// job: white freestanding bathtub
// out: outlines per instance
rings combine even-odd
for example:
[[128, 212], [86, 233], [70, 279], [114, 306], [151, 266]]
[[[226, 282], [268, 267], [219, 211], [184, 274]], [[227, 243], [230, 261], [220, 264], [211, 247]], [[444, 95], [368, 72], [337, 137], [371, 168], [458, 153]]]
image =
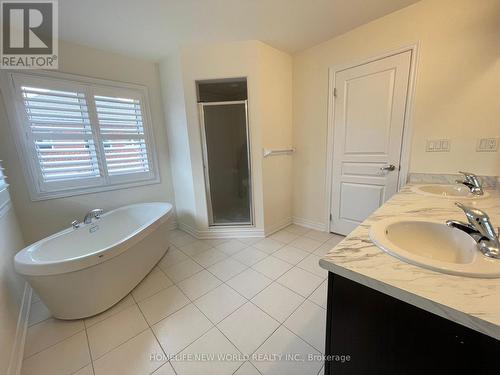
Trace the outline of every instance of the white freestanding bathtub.
[[83, 225], [76, 229], [69, 228], [33, 244], [22, 250], [15, 256], [15, 268], [30, 284], [56, 318], [65, 319], [76, 319], [95, 315], [109, 308], [126, 296], [148, 273], [168, 250], [168, 220], [173, 206], [168, 203], [146, 203], [132, 205], [116, 209], [105, 214], [91, 224]]

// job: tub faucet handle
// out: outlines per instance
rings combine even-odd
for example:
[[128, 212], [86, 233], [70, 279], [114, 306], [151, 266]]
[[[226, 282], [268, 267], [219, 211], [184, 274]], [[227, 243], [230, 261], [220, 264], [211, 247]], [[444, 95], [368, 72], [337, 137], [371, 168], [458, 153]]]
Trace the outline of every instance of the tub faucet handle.
[[71, 222], [71, 224], [74, 229], [78, 229], [80, 225], [80, 224], [81, 223], [76, 220], [75, 220]]
[[92, 210], [88, 212], [85, 216], [84, 220], [84, 224], [89, 224], [91, 223], [93, 218], [97, 219], [101, 219], [100, 218], [104, 211], [103, 209], [92, 209]]

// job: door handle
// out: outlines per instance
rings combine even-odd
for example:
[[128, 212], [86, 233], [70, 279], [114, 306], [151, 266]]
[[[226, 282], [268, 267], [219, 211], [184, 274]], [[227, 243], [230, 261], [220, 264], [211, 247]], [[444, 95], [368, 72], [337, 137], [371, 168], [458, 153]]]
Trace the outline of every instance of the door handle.
[[387, 165], [386, 165], [380, 168], [380, 170], [385, 171], [394, 171], [396, 167], [394, 165], [390, 164], [389, 164]]

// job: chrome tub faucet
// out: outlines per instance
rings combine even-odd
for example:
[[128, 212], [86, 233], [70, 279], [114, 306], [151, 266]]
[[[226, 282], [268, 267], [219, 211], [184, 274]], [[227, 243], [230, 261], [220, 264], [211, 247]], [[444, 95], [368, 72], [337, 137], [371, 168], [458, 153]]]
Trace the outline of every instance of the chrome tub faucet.
[[92, 219], [100, 219], [100, 218], [104, 211], [103, 209], [93, 209], [90, 211], [85, 215], [83, 223], [86, 224], [90, 224], [92, 223]]
[[468, 221], [468, 223], [453, 220], [449, 220], [445, 223], [450, 227], [454, 227], [467, 233], [476, 241], [479, 250], [486, 256], [491, 258], [500, 259], [500, 243], [499, 236], [496, 232], [492, 224], [488, 215], [483, 211], [479, 209], [466, 206], [456, 201], [455, 205], [463, 210]]

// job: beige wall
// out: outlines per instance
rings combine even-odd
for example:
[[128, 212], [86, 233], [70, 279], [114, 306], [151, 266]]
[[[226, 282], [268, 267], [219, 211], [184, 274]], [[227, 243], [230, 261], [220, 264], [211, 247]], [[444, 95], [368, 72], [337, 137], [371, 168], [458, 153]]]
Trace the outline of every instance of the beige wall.
[[[261, 115], [262, 143], [263, 148], [270, 149], [287, 149], [293, 146], [292, 133], [292, 60], [288, 54], [262, 44], [259, 51], [260, 55], [260, 74], [259, 74], [262, 111]], [[292, 181], [293, 175], [293, 155], [281, 155], [266, 158], [262, 160], [263, 170], [263, 185], [264, 217], [266, 234], [292, 221], [293, 189]]]
[[199, 120], [195, 82], [198, 80], [243, 77], [247, 77], [249, 122], [251, 150], [251, 165], [255, 222], [256, 228], [268, 231], [278, 224], [290, 218], [292, 209], [291, 166], [291, 158], [278, 157], [273, 160], [263, 160], [262, 147], [278, 147], [291, 144], [291, 81], [292, 77], [291, 56], [258, 41], [245, 41], [247, 42], [228, 43], [199, 47], [183, 48], [182, 53], [182, 62], [186, 110], [190, 140], [193, 145], [191, 152], [197, 207], [200, 214], [199, 221], [202, 227], [207, 228], [206, 204], [204, 188]]
[[[196, 90], [196, 80], [246, 77], [248, 88], [248, 104], [251, 152], [251, 173], [253, 190], [254, 218], [256, 229], [263, 231], [289, 219], [292, 211], [292, 192], [291, 183], [292, 173], [291, 158], [278, 157], [272, 160], [262, 160], [262, 147], [289, 147], [291, 143], [291, 81], [292, 77], [291, 56], [257, 41], [185, 47], [178, 54], [169, 56], [160, 63], [161, 76], [165, 98], [174, 93], [170, 80], [175, 81], [177, 110], [185, 110], [185, 116], [179, 113], [176, 119], [167, 117], [167, 125], [171, 150], [176, 147], [182, 155], [174, 155], [180, 162], [175, 162], [172, 154], [172, 165], [173, 173], [191, 173], [193, 190], [180, 187], [181, 195], [176, 191], [176, 200], [188, 202], [191, 212], [179, 217], [180, 223], [185, 223], [197, 231], [206, 232], [208, 228], [208, 220], [202, 158], [202, 152], [199, 117]], [[181, 74], [183, 86], [178, 88], [179, 74]], [[184, 92], [184, 102], [177, 96]], [[173, 131], [176, 126], [179, 130]]]
[[257, 70], [257, 47], [261, 42], [252, 41], [237, 43], [228, 43], [204, 46], [196, 46], [182, 49], [181, 54], [186, 112], [189, 138], [191, 146], [190, 153], [192, 164], [192, 171], [194, 182], [196, 206], [196, 216], [198, 230], [208, 230], [208, 221], [202, 160], [202, 150], [195, 81], [199, 80], [242, 77], [247, 77], [247, 84], [249, 95], [248, 104], [251, 147], [252, 179], [255, 214], [255, 223], [257, 228], [263, 229], [262, 187], [262, 174], [261, 159], [256, 151], [261, 149], [260, 121], [259, 117], [262, 112], [259, 108]]
[[[24, 287], [24, 281], [15, 273], [13, 265], [13, 260], [15, 253], [23, 248], [24, 243], [15, 213], [10, 203], [8, 205], [9, 209], [0, 210], [0, 349], [0, 373], [6, 375], [16, 334], [17, 323], [19, 314]], [[0, 207], [4, 201], [1, 198]]]
[[[294, 164], [294, 216], [325, 225], [325, 218], [328, 211], [325, 187], [326, 157], [328, 78], [328, 67], [352, 63], [415, 43], [419, 42], [419, 57], [412, 124], [413, 130], [410, 159], [410, 172], [451, 173], [464, 169], [484, 175], [500, 175], [500, 153], [475, 153], [477, 137], [491, 137], [500, 135], [500, 84], [500, 2], [496, 0], [424, 0], [413, 5], [355, 29], [294, 56], [293, 79], [293, 102], [294, 142], [297, 149]], [[425, 153], [426, 139], [451, 138], [451, 153]]]
[[[81, 219], [89, 209], [98, 207], [108, 210], [124, 205], [138, 202], [153, 201], [166, 201], [173, 202], [166, 135], [164, 124], [158, 66], [154, 63], [148, 61], [131, 58], [104, 51], [73, 44], [61, 43], [59, 48], [60, 62], [60, 71], [89, 77], [106, 79], [143, 85], [148, 87], [151, 112], [160, 171], [161, 183], [139, 187], [64, 198], [33, 202], [29, 196], [25, 179], [22, 172], [22, 166], [18, 157], [17, 151], [13, 145], [10, 128], [4, 116], [0, 116], [0, 159], [3, 158], [10, 171], [10, 179], [12, 195], [25, 239], [29, 243], [45, 237], [68, 226], [73, 219]], [[5, 110], [2, 99], [0, 105], [0, 113], [4, 114]]]
[[178, 223], [184, 223], [191, 227], [195, 227], [195, 214], [196, 210], [194, 194], [193, 176], [191, 172], [191, 161], [184, 96], [181, 60], [179, 53], [173, 53], [160, 62], [160, 76], [166, 127], [169, 147], [169, 160], [171, 168], [172, 178], [172, 184], [175, 196], [175, 204]]

